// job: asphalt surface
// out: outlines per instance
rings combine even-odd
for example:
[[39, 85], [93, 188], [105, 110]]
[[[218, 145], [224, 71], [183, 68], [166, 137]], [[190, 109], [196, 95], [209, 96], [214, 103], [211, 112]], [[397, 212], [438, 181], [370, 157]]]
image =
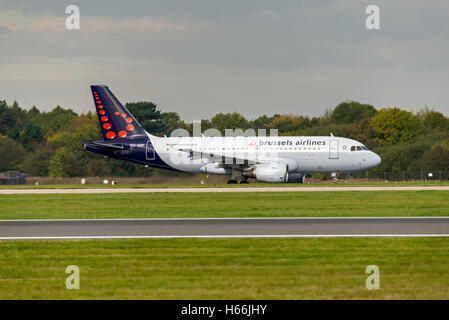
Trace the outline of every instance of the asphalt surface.
[[289, 187], [284, 187], [206, 187], [174, 188], [104, 188], [90, 189], [86, 188], [80, 189], [0, 189], [0, 194], [92, 194], [115, 193], [149, 193], [172, 192], [180, 192], [184, 193], [197, 192], [308, 192], [331, 191], [410, 191], [433, 190], [440, 190], [449, 191], [449, 186], [352, 186], [310, 187], [306, 186], [296, 187]]
[[0, 239], [66, 239], [99, 238], [159, 238], [182, 237], [330, 237], [353, 236], [449, 236], [449, 217], [409, 217], [405, 218], [263, 218], [187, 219], [109, 219], [95, 220], [91, 219], [81, 220], [0, 220]]

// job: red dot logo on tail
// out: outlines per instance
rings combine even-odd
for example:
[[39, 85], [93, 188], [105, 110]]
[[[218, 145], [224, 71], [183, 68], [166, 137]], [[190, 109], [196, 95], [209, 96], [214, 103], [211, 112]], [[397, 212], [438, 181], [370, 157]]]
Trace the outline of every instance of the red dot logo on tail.
[[108, 131], [106, 134], [106, 138], [110, 139], [114, 139], [116, 135], [115, 134], [113, 131]]

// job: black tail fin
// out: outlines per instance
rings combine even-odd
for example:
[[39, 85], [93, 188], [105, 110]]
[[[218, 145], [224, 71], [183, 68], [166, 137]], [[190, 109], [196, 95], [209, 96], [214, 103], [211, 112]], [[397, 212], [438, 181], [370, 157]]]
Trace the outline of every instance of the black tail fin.
[[106, 85], [91, 85], [92, 93], [96, 108], [102, 134], [104, 140], [110, 140], [128, 138], [130, 137], [146, 135], [145, 131], [131, 114], [112, 93]]

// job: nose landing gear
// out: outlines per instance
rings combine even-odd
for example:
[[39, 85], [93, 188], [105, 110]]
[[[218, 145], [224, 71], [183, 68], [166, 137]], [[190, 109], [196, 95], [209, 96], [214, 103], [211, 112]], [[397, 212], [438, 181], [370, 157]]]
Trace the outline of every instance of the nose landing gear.
[[339, 172], [333, 172], [332, 171], [331, 176], [333, 179], [333, 183], [337, 183], [338, 181]]

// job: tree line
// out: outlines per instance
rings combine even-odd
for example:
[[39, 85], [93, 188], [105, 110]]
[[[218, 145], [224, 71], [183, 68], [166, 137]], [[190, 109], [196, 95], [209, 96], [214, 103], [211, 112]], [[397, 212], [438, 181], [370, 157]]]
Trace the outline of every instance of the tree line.
[[[437, 171], [448, 172], [449, 162], [449, 119], [436, 110], [425, 107], [417, 112], [407, 111], [397, 107], [376, 109], [374, 106], [353, 101], [344, 101], [320, 116], [315, 117], [287, 114], [262, 115], [251, 121], [239, 113], [218, 113], [210, 119], [201, 120], [201, 129], [216, 128], [224, 135], [226, 129], [277, 129], [279, 135], [305, 136], [330, 135], [352, 138], [361, 142], [381, 156], [382, 164], [369, 172], [370, 177], [383, 177], [387, 174], [423, 171]], [[48, 112], [42, 112], [34, 106], [28, 110], [23, 108], [15, 101], [11, 106], [0, 100], [0, 171], [17, 170], [33, 176], [69, 177], [90, 176], [127, 176], [180, 175], [178, 173], [149, 168], [114, 159], [109, 159], [83, 150], [83, 143], [89, 141], [102, 140], [97, 115], [93, 112], [78, 114], [71, 109], [58, 106]], [[192, 133], [193, 125], [182, 120], [177, 112], [164, 112], [153, 102], [132, 102], [125, 105], [147, 131], [159, 136], [168, 135], [176, 128], [183, 128]]]

